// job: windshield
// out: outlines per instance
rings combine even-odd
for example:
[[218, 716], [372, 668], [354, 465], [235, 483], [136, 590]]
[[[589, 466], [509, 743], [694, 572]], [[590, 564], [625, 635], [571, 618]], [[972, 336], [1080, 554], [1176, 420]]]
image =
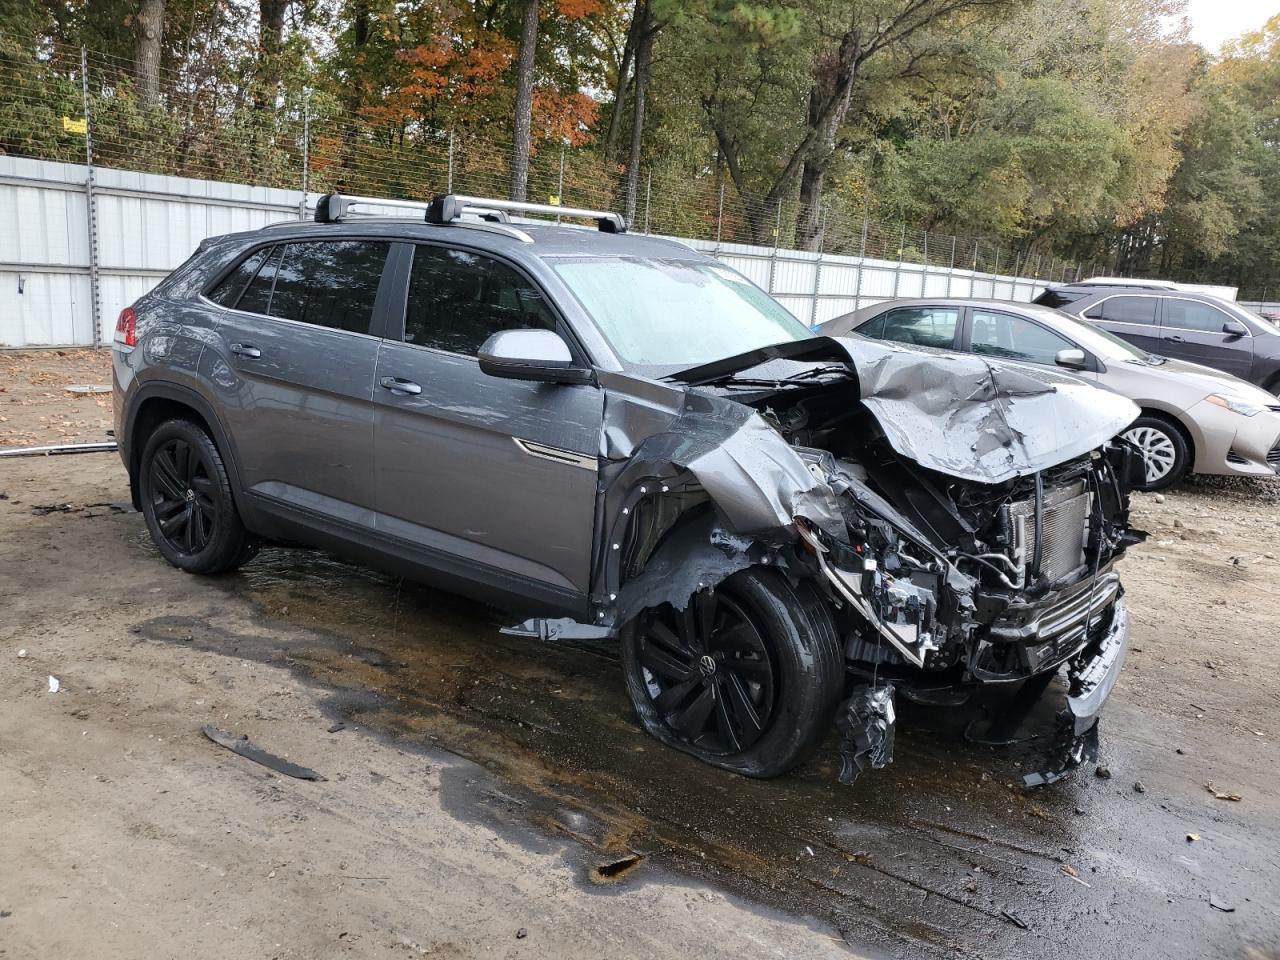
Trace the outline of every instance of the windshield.
[[803, 340], [814, 336], [807, 327], [756, 286], [729, 268], [707, 261], [629, 257], [564, 259], [552, 264], [624, 362], [659, 375], [782, 342]]

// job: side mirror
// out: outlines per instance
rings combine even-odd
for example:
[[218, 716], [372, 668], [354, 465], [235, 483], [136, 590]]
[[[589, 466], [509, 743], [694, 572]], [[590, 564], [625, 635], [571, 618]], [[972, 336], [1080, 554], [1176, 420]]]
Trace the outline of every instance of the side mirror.
[[1074, 348], [1059, 350], [1055, 356], [1055, 363], [1060, 366], [1071, 369], [1079, 370], [1086, 369], [1088, 365], [1086, 355], [1082, 349]]
[[561, 337], [552, 331], [537, 329], [517, 329], [497, 332], [485, 341], [478, 354], [479, 365], [482, 372], [495, 377], [528, 381], [559, 383], [586, 383], [592, 379], [590, 369], [575, 366], [571, 352]]
[[1248, 334], [1247, 328], [1241, 323], [1237, 321], [1228, 321], [1223, 324], [1222, 330], [1223, 334], [1236, 338], [1242, 337]]

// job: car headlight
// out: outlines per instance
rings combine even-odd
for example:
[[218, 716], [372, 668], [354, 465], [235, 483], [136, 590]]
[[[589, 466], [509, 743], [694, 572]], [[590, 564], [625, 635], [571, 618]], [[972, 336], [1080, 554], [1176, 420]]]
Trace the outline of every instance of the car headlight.
[[1209, 402], [1244, 416], [1251, 417], [1266, 411], [1267, 407], [1227, 394], [1213, 394], [1206, 398]]

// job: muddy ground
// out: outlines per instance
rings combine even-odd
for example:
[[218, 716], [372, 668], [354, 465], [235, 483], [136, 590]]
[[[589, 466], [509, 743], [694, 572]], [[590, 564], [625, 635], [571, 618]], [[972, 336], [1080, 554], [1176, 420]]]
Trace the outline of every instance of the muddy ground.
[[[503, 614], [318, 553], [270, 548], [241, 572], [212, 580], [186, 576], [164, 564], [128, 507], [126, 475], [114, 454], [0, 461], [0, 957], [661, 957], [665, 956], [1116, 957], [1280, 957], [1280, 803], [1277, 799], [1280, 705], [1276, 620], [1280, 610], [1280, 485], [1206, 480], [1136, 502], [1137, 523], [1153, 535], [1122, 564], [1133, 617], [1133, 648], [1101, 728], [1101, 763], [1037, 793], [1017, 785], [1035, 763], [1036, 743], [983, 747], [963, 735], [981, 711], [901, 710], [895, 763], [844, 788], [836, 782], [835, 740], [793, 775], [762, 783], [712, 770], [645, 737], [630, 712], [611, 649], [535, 644], [498, 635]], [[66, 383], [107, 382], [105, 354], [0, 354], [0, 445], [102, 438], [110, 408], [64, 393]], [[286, 778], [214, 745], [199, 732], [211, 723], [322, 773], [320, 783]]]

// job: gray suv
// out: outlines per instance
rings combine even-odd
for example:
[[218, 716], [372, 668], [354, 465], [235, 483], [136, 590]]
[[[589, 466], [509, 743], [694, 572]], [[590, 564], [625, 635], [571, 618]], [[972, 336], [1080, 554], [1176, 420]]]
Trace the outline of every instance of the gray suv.
[[[248, 561], [263, 541], [319, 546], [470, 595], [529, 619], [510, 629], [530, 636], [616, 639], [627, 689], [643, 726], [664, 742], [719, 766], [761, 778], [789, 769], [839, 720], [846, 779], [891, 757], [894, 693], [952, 709], [981, 687], [1023, 686], [1038, 696], [1065, 664], [1069, 688], [1048, 776], [1084, 758], [1127, 646], [1127, 618], [1115, 562], [1140, 535], [1128, 527], [1128, 489], [1143, 476], [1140, 456], [1114, 437], [1138, 415], [1132, 402], [1048, 369], [1033, 371], [979, 357], [936, 357], [863, 340], [817, 337], [754, 285], [719, 262], [672, 241], [629, 235], [616, 214], [443, 195], [407, 216], [359, 216], [394, 204], [330, 194], [319, 202], [315, 223], [288, 223], [214, 239], [119, 318], [113, 359], [116, 431], [135, 501], [162, 556], [189, 573], [220, 574]], [[595, 222], [597, 230], [526, 221], [537, 213]]]

